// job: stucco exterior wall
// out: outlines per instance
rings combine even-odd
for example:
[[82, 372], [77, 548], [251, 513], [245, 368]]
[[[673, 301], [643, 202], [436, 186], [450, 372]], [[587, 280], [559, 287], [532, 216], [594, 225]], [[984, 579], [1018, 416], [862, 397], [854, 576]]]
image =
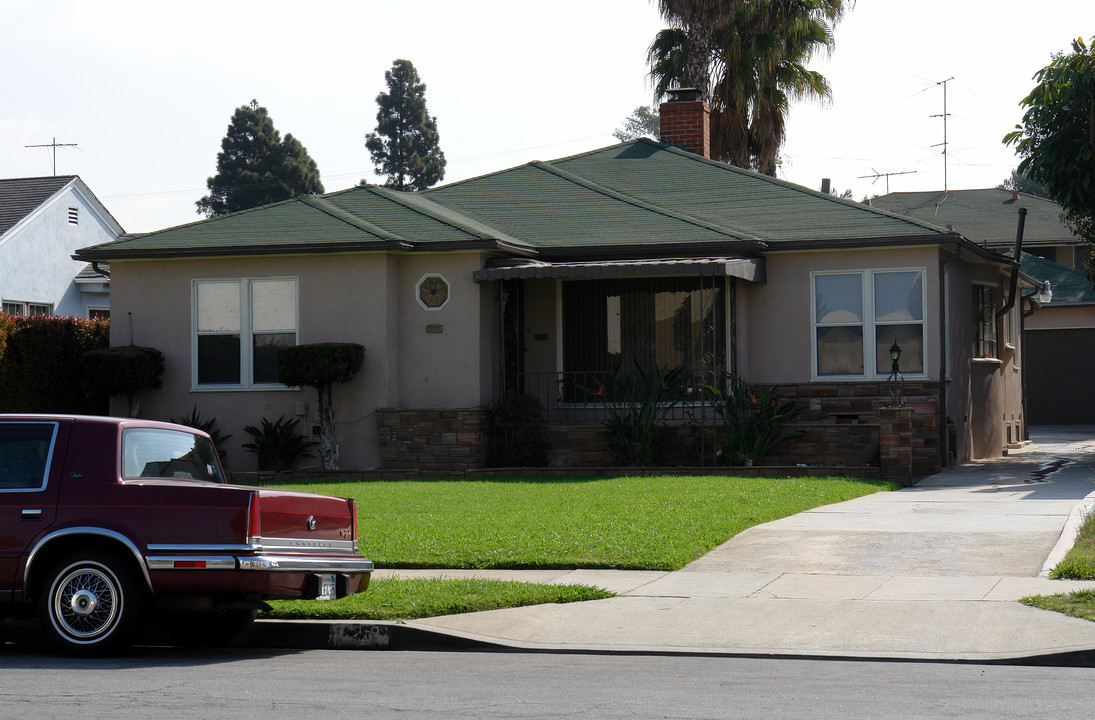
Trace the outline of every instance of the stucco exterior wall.
[[[739, 312], [747, 310], [747, 317], [739, 325], [739, 364], [748, 370], [744, 378], [755, 384], [803, 383], [819, 379], [812, 376], [813, 356], [811, 345], [813, 326], [811, 315], [811, 272], [910, 269], [925, 269], [924, 283], [926, 335], [925, 342], [925, 374], [909, 376], [918, 379], [938, 377], [938, 335], [933, 330], [938, 313], [938, 280], [935, 272], [937, 249], [923, 248], [785, 253], [772, 253], [766, 256], [767, 283], [738, 282]], [[866, 379], [884, 379], [889, 372], [887, 367], [884, 374], [870, 376]]]
[[[349, 383], [334, 387], [334, 406], [343, 469], [366, 469], [381, 465], [375, 410], [386, 407], [468, 408], [481, 404], [490, 391], [483, 381], [482, 366], [491, 367], [481, 354], [490, 346], [481, 339], [482, 289], [472, 281], [472, 270], [482, 266], [483, 258], [475, 253], [435, 254], [423, 257], [377, 253], [363, 254], [154, 261], [117, 261], [111, 265], [115, 288], [112, 304], [112, 345], [130, 344], [129, 317], [132, 312], [132, 343], [159, 348], [167, 358], [163, 389], [142, 394], [143, 415], [155, 419], [180, 418], [196, 406], [203, 419], [215, 417], [222, 433], [229, 434], [227, 464], [232, 471], [255, 470], [255, 458], [239, 446], [250, 439], [242, 427], [281, 417], [297, 418], [307, 434], [318, 421], [315, 390], [229, 390], [192, 387], [192, 283], [193, 279], [295, 277], [298, 283], [298, 343], [355, 342], [366, 346], [364, 369]], [[417, 282], [425, 274], [440, 274], [450, 283], [449, 301], [438, 310], [426, 310], [417, 300]], [[124, 399], [115, 399], [112, 411], [125, 413]], [[441, 325], [442, 332], [427, 332], [427, 325]], [[319, 462], [311, 458], [303, 466]]]
[[1095, 305], [1055, 305], [1051, 303], [1042, 307], [1031, 316], [1025, 319], [1025, 328], [1033, 330], [1052, 329], [1095, 328]]
[[[109, 296], [101, 294], [89, 295], [82, 294], [73, 279], [87, 263], [73, 260], [71, 256], [77, 249], [114, 240], [118, 236], [115, 228], [96, 213], [75, 186], [70, 187], [26, 218], [23, 223], [10, 229], [0, 241], [0, 299], [7, 301], [51, 305], [55, 315], [88, 317], [88, 305], [102, 306], [109, 303]], [[69, 222], [69, 207], [78, 207], [78, 221], [75, 225]]]

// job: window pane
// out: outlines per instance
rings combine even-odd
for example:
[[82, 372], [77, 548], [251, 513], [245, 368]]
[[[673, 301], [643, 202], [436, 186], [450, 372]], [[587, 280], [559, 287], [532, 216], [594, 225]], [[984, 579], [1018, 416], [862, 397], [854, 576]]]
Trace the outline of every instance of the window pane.
[[240, 287], [238, 282], [203, 282], [197, 284], [197, 332], [240, 332]]
[[580, 281], [566, 281], [563, 286], [564, 334], [564, 370], [573, 373], [607, 374], [619, 367], [630, 369], [636, 362], [648, 369], [656, 366], [683, 367], [688, 375], [701, 382], [715, 382], [725, 370], [725, 333], [724, 280], [720, 278], [676, 278]]
[[255, 335], [253, 339], [253, 380], [254, 384], [273, 383], [279, 383], [276, 368], [276, 354], [279, 349], [294, 346], [296, 336], [292, 333], [280, 333], [272, 334]]
[[864, 371], [863, 364], [863, 327], [843, 326], [817, 328], [817, 375], [862, 375]]
[[52, 453], [54, 435], [56, 427], [53, 423], [1, 423], [0, 428], [0, 489], [43, 489], [46, 485], [48, 469]]
[[875, 317], [877, 321], [923, 321], [923, 293], [921, 272], [889, 272], [874, 274]]
[[187, 432], [155, 429], [133, 428], [124, 431], [122, 444], [123, 460], [123, 477], [150, 477], [223, 482], [212, 444], [208, 439]]
[[876, 369], [879, 375], [889, 375], [893, 366], [889, 353], [890, 346], [896, 341], [901, 349], [899, 369], [902, 374], [924, 372], [923, 326], [919, 324], [903, 324], [901, 325], [878, 325], [876, 329]]
[[817, 323], [855, 323], [862, 322], [862, 279], [860, 274], [838, 274], [834, 275], [815, 275], [815, 317]]
[[240, 384], [240, 335], [204, 335], [198, 336], [198, 384]]
[[278, 280], [276, 281], [254, 281], [251, 286], [252, 302], [252, 329], [256, 332], [262, 332], [280, 330], [295, 330], [297, 326], [296, 321], [296, 282], [292, 280]]

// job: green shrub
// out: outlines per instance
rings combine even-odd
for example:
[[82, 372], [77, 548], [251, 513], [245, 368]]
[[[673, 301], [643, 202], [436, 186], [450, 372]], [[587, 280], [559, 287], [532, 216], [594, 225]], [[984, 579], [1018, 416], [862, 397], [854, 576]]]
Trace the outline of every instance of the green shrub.
[[109, 343], [109, 321], [59, 316], [40, 316], [28, 317], [0, 314], [0, 412], [19, 412], [103, 414], [107, 411], [107, 395], [84, 383], [81, 356], [88, 351], [106, 347]]
[[610, 451], [617, 466], [650, 466], [656, 463], [657, 445], [656, 428], [663, 423], [666, 415], [679, 401], [683, 372], [682, 367], [645, 369], [636, 361], [632, 370], [626, 372], [618, 368], [610, 381], [598, 384], [596, 389], [586, 388], [604, 407], [609, 417], [603, 424], [609, 431]]
[[307, 451], [316, 444], [308, 440], [297, 432], [298, 419], [288, 420], [283, 416], [273, 423], [266, 418], [261, 419], [261, 429], [254, 426], [245, 426], [244, 429], [254, 440], [241, 446], [256, 455], [259, 471], [268, 471], [279, 472], [291, 470], [300, 458], [313, 456]]
[[186, 415], [179, 419], [171, 418], [169, 421], [173, 423], [190, 427], [200, 430], [210, 435], [221, 458], [222, 462], [226, 456], [226, 452], [222, 447], [223, 443], [233, 436], [230, 435], [222, 435], [220, 431], [217, 427], [216, 417], [206, 420], [201, 417], [195, 405], [187, 416]]
[[489, 464], [498, 467], [523, 467], [543, 465], [546, 459], [543, 450], [545, 435], [545, 424], [543, 407], [536, 397], [523, 393], [511, 392], [495, 400], [487, 409], [487, 416], [490, 424], [491, 440]]
[[701, 386], [724, 427], [726, 438], [723, 443], [720, 460], [729, 465], [755, 465], [781, 441], [796, 436], [801, 433], [784, 431], [783, 425], [798, 416], [802, 411], [794, 401], [784, 401], [776, 388], [758, 389], [748, 384], [731, 382], [726, 392], [708, 385]]
[[275, 358], [279, 382], [289, 386], [307, 386], [315, 388], [318, 394], [319, 430], [319, 443], [322, 468], [336, 471], [339, 467], [339, 450], [336, 436], [332, 395], [332, 384], [348, 382], [359, 372], [363, 364], [365, 348], [356, 343], [314, 343], [279, 349]]
[[117, 346], [86, 352], [83, 357], [84, 371], [89, 386], [109, 396], [124, 395], [129, 400], [129, 417], [140, 417], [139, 394], [142, 390], [161, 388], [165, 363], [163, 353], [155, 348], [132, 346]]

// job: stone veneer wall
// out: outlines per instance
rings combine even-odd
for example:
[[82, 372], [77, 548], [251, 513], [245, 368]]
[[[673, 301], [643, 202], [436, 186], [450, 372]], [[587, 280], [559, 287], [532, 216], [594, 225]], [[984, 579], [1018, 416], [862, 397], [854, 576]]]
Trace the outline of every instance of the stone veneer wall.
[[[805, 410], [789, 428], [802, 434], [780, 444], [761, 464], [765, 466], [802, 467], [878, 467], [898, 460], [916, 476], [938, 471], [938, 400], [933, 383], [906, 383], [904, 394], [907, 411], [902, 414], [898, 435], [891, 424], [880, 432], [881, 410], [889, 401], [885, 383], [811, 383], [778, 387], [785, 399], [796, 398]], [[454, 473], [484, 467], [489, 449], [489, 429], [485, 411], [479, 408], [448, 410], [377, 410], [377, 420], [383, 469]], [[599, 425], [553, 425], [548, 427], [545, 452], [550, 465], [557, 467], [611, 467], [607, 431]], [[713, 451], [718, 447], [718, 431], [681, 426], [662, 428], [659, 463], [664, 466], [711, 466], [717, 462]]]

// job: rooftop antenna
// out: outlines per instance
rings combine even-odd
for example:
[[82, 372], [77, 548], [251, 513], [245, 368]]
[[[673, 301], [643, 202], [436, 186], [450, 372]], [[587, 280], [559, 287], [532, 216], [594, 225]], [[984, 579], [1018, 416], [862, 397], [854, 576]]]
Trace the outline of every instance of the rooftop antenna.
[[50, 144], [28, 145], [24, 146], [27, 148], [52, 148], [51, 165], [53, 176], [56, 176], [56, 149], [59, 147], [76, 147], [77, 143], [57, 143], [56, 139], [54, 136]]
[[915, 174], [916, 171], [907, 171], [880, 173], [872, 168], [872, 174], [865, 176], [858, 176], [859, 179], [874, 178], [872, 185], [880, 178], [884, 177], [886, 180], [886, 194], [889, 194], [889, 177], [892, 176], [907, 174]]
[[947, 111], [947, 83], [955, 79], [953, 76], [945, 80], [935, 83], [943, 86], [943, 113], [940, 115], [933, 115], [930, 117], [942, 117], [943, 121], [943, 143], [933, 145], [930, 147], [943, 147], [942, 153], [944, 161], [944, 192], [948, 191], [947, 164], [948, 166], [947, 149], [947, 118], [949, 114]]

